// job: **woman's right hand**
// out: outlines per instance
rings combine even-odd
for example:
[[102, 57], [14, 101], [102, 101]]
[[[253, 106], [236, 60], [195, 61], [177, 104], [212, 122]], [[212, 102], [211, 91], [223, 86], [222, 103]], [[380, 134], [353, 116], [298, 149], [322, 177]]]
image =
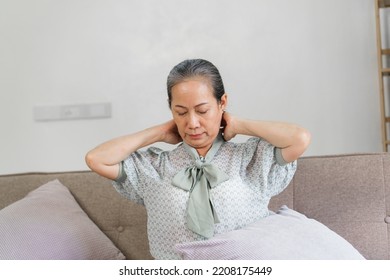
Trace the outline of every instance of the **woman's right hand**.
[[132, 153], [141, 148], [158, 142], [165, 142], [171, 144], [176, 144], [182, 141], [182, 139], [179, 134], [175, 122], [172, 120], [165, 123], [131, 134], [119, 137], [108, 141], [98, 146], [87, 153], [86, 160], [87, 165], [95, 172], [109, 179], [115, 179], [118, 175], [119, 168], [118, 164], [126, 158]]
[[163, 124], [162, 123], [163, 132], [164, 130], [163, 142], [171, 144], [177, 144], [183, 141], [178, 131], [176, 123], [175, 124], [174, 120], [171, 120], [167, 122]]

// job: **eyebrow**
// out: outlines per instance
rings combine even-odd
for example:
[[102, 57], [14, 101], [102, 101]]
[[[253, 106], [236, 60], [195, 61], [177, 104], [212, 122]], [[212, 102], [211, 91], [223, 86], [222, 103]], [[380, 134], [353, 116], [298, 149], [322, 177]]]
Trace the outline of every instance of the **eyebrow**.
[[[204, 102], [202, 103], [201, 103], [195, 106], [195, 108], [205, 105], [210, 104], [208, 102]], [[180, 105], [175, 105], [175, 108], [189, 109], [187, 107]]]

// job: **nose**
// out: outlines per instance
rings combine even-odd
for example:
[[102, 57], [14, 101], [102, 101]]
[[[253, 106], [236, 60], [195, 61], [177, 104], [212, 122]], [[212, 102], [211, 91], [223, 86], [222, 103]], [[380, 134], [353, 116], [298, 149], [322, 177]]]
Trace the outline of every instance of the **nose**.
[[200, 127], [199, 119], [197, 115], [193, 113], [190, 113], [188, 116], [187, 125], [188, 123], [188, 128], [191, 129], [195, 129]]

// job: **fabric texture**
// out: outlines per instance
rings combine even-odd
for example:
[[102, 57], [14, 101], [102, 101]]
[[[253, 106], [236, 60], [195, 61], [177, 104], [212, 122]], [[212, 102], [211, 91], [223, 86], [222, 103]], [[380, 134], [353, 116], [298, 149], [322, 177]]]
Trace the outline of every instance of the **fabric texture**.
[[[172, 185], [172, 178], [182, 170], [195, 165], [196, 161], [182, 143], [171, 151], [166, 151], [153, 147], [132, 153], [124, 162], [124, 166], [127, 177], [123, 183], [113, 182], [114, 188], [125, 197], [146, 207], [148, 220], [147, 227], [150, 250], [153, 257], [157, 259], [181, 259], [173, 248], [175, 244], [207, 239], [187, 228], [186, 214], [189, 192]], [[296, 169], [296, 161], [282, 166], [275, 161], [275, 147], [260, 138], [250, 138], [245, 143], [224, 142], [210, 162], [229, 176], [229, 180], [220, 183], [209, 191], [215, 210], [218, 215], [219, 223], [214, 225], [214, 234], [219, 234], [238, 229], [248, 225], [269, 214], [268, 205], [270, 198], [282, 192], [291, 180]]]
[[200, 157], [195, 149], [184, 143], [184, 145], [193, 156], [195, 161], [195, 165], [190, 167], [185, 168], [175, 175], [172, 181], [173, 185], [190, 192], [189, 200], [187, 206], [186, 220], [188, 228], [198, 234], [208, 238], [212, 237], [214, 234], [214, 224], [219, 222], [218, 216], [215, 210], [212, 199], [210, 195], [209, 190], [229, 179], [228, 175], [210, 163], [224, 141], [221, 134], [219, 135], [205, 157]]
[[363, 260], [364, 258], [354, 247], [343, 238], [318, 221], [308, 218], [304, 215], [283, 205], [278, 211], [242, 229], [219, 235], [209, 240], [179, 244], [174, 247], [183, 259], [217, 259], [221, 260], [236, 259], [261, 260]]
[[4, 208], [0, 212], [0, 259], [7, 260], [46, 260], [50, 259], [61, 260], [106, 259], [126, 259], [120, 251], [100, 230], [85, 213], [80, 207], [67, 188], [56, 179], [43, 185], [31, 192], [24, 198]]

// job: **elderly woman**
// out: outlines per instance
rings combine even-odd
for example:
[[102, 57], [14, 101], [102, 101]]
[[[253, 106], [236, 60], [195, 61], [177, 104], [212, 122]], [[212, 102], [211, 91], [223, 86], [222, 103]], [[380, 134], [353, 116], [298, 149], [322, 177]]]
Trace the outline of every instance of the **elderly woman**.
[[[168, 100], [173, 119], [162, 124], [108, 141], [90, 151], [86, 156], [86, 162], [91, 169], [99, 174], [112, 180], [116, 190], [127, 198], [145, 206], [147, 210], [148, 221], [147, 225], [151, 254], [157, 259], [180, 259], [174, 248], [176, 244], [207, 239], [215, 235], [238, 229], [269, 215], [268, 204], [271, 197], [281, 192], [288, 184], [292, 178], [296, 169], [296, 160], [306, 149], [310, 141], [310, 133], [305, 129], [293, 124], [277, 122], [246, 120], [232, 115], [225, 111], [228, 101], [219, 71], [211, 62], [200, 59], [182, 61], [172, 69], [167, 79]], [[139, 149], [157, 142], [175, 144], [182, 143], [170, 151], [164, 151], [153, 146], [145, 150]], [[239, 134], [251, 136], [245, 143], [227, 142]]]

